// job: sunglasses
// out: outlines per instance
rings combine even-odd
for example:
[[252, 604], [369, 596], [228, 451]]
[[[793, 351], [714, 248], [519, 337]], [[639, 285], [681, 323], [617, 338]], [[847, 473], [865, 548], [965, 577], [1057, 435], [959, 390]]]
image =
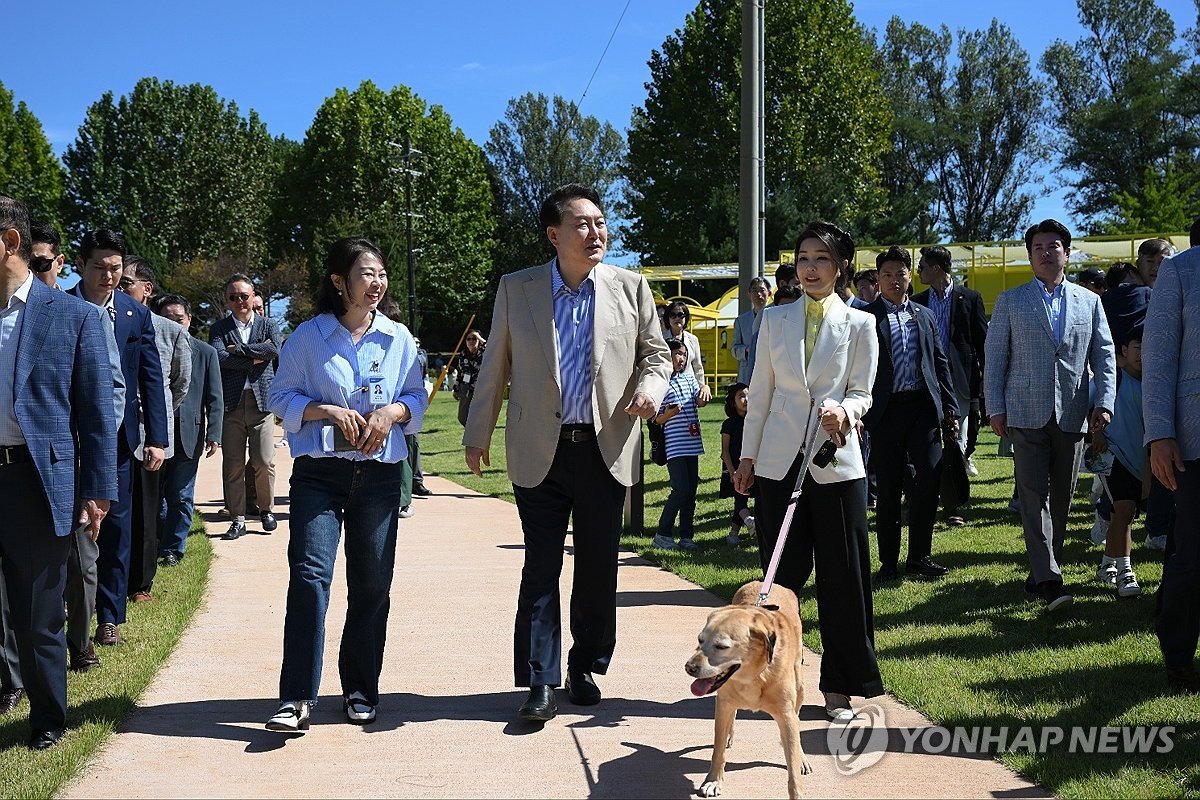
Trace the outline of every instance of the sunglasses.
[[247, 301], [250, 297], [250, 295], [246, 293], [239, 293], [235, 294], [231, 294], [227, 296], [227, 299], [232, 302], [243, 302]]
[[30, 260], [29, 264], [33, 271], [41, 273], [48, 271], [52, 268], [57, 257], [53, 256], [49, 257], [45, 256], [33, 256]]
[[681, 312], [674, 312], [669, 314], [668, 313], [668, 318], [673, 319], [686, 319], [687, 315]]

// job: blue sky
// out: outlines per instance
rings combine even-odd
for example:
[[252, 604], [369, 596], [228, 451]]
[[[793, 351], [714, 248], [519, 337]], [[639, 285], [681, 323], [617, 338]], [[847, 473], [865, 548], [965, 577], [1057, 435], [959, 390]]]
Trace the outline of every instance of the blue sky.
[[[319, 104], [337, 88], [370, 79], [384, 87], [405, 83], [431, 104], [441, 104], [468, 136], [481, 144], [511, 98], [530, 91], [579, 99], [623, 10], [625, 15], [581, 108], [624, 131], [632, 108], [644, 101], [648, 57], [696, 6], [694, 0], [628, 0], [598, 0], [579, 4], [538, 0], [433, 2], [355, 1], [334, 4], [297, 0], [287, 3], [217, 0], [197, 3], [149, 2], [83, 3], [74, 1], [45, 4], [20, 3], [6, 10], [13, 30], [27, 33], [0, 71], [0, 81], [39, 116], [57, 153], [72, 142], [88, 106], [106, 91], [124, 94], [143, 76], [212, 85], [221, 96], [259, 113], [271, 132], [301, 140]], [[862, 0], [854, 5], [859, 20], [880, 31], [892, 15], [933, 26], [944, 22], [952, 28], [986, 28], [993, 14], [1010, 27], [1035, 60], [1055, 37], [1073, 42], [1081, 36], [1075, 3], [1068, 0], [1012, 0], [998, 6], [966, 1]], [[1194, 0], [1159, 0], [1181, 30], [1196, 23]], [[1060, 190], [1039, 202], [1035, 216], [1057, 216], [1071, 224]]]

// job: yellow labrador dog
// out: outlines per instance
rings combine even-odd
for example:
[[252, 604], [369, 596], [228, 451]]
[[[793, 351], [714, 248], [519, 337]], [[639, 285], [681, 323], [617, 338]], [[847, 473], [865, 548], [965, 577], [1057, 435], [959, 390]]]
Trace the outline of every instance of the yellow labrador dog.
[[726, 748], [732, 744], [733, 726], [738, 709], [763, 711], [771, 715], [780, 729], [788, 773], [788, 793], [790, 798], [801, 798], [800, 775], [812, 772], [802, 750], [798, 717], [803, 701], [801, 625], [796, 597], [793, 591], [775, 584], [764, 606], [756, 607], [761, 582], [750, 582], [741, 587], [734, 596], [732, 604], [712, 611], [699, 637], [699, 645], [685, 666], [686, 672], [695, 679], [691, 688], [693, 695], [702, 696], [716, 692], [715, 738], [710, 770], [699, 790], [701, 796], [714, 797], [720, 794], [726, 759]]

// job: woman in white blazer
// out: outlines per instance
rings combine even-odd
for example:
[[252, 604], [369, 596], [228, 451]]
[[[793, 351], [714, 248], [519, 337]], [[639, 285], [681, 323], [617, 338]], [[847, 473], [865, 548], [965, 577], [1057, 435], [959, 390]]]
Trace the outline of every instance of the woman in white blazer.
[[764, 569], [769, 561], [802, 463], [801, 450], [813, 431], [816, 449], [830, 439], [837, 445], [836, 456], [826, 467], [813, 466], [805, 480], [776, 577], [778, 583], [799, 593], [815, 567], [817, 600], [823, 646], [820, 684], [831, 720], [846, 722], [853, 718], [849, 696], [873, 697], [884, 692], [874, 650], [869, 548], [864, 485], [865, 471], [856, 425], [869, 408], [879, 351], [873, 316], [847, 307], [834, 291], [839, 272], [847, 267], [854, 254], [853, 237], [833, 224], [818, 222], [809, 225], [797, 239], [796, 264], [804, 296], [795, 303], [763, 310], [744, 430], [742, 457], [733, 483], [744, 495], [754, 486], [758, 499], [756, 526]]

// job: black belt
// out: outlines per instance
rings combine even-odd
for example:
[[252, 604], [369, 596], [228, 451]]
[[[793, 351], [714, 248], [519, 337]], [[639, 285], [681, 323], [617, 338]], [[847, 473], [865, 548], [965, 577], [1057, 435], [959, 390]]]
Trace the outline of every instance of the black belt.
[[923, 391], [919, 389], [912, 389], [914, 390], [896, 391], [891, 392], [889, 399], [896, 400], [906, 400], [915, 399], [924, 396], [928, 396], [928, 392]]
[[561, 425], [560, 432], [560, 440], [577, 443], [595, 440], [595, 431], [594, 426], [585, 424]]
[[0, 446], [0, 466], [5, 466], [13, 464], [27, 462], [31, 460], [31, 455], [28, 446], [24, 445], [16, 445], [12, 446]]

